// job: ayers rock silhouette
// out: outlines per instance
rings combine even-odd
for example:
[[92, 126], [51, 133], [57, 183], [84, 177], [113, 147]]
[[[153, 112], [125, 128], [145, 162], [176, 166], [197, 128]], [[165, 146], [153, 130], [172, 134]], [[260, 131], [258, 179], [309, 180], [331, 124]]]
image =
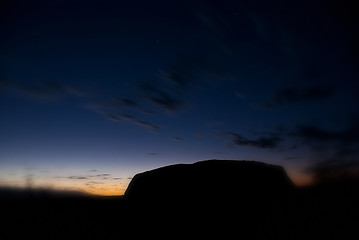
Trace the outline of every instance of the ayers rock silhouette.
[[254, 161], [216, 160], [199, 161], [192, 164], [180, 164], [167, 166], [137, 174], [130, 183], [125, 193], [125, 199], [132, 201], [140, 201], [144, 203], [152, 202], [157, 203], [164, 203], [168, 204], [173, 202], [192, 203], [207, 201], [215, 202], [222, 201], [229, 203], [233, 202], [250, 203], [264, 201], [274, 202], [286, 196], [294, 187], [292, 182], [287, 175], [283, 167]]

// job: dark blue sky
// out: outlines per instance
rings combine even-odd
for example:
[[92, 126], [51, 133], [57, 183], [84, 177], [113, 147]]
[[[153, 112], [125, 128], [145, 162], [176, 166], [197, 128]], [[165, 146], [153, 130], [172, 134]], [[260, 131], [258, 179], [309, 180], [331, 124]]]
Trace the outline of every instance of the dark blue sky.
[[51, 1], [13, 1], [2, 3], [0, 62], [0, 186], [24, 186], [28, 184], [39, 187], [68, 188], [103, 194], [122, 194], [134, 173], [174, 163], [186, 163], [208, 159], [242, 159], [263, 161], [283, 165], [299, 184], [316, 169], [326, 167], [344, 168], [356, 166], [359, 153], [358, 105], [359, 101], [358, 62], [358, 31], [355, 26], [357, 16], [351, 1], [329, 1], [323, 5], [316, 1], [222, 1], [65, 1], [55, 0]]

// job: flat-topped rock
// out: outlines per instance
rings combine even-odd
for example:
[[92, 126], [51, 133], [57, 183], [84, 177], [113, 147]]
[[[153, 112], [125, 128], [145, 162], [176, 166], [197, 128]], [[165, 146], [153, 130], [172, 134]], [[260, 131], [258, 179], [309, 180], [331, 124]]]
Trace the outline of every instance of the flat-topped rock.
[[187, 164], [180, 164], [167, 166], [137, 174], [130, 183], [125, 193], [125, 198], [131, 200], [147, 202], [150, 201], [162, 202], [164, 201], [168, 202], [179, 201], [183, 202], [204, 201], [216, 201], [220, 200], [227, 201], [240, 201], [244, 202], [251, 201], [256, 201], [264, 197], [271, 199], [279, 198], [293, 188], [293, 184], [287, 175], [283, 167], [254, 161], [216, 160], [210, 160]]

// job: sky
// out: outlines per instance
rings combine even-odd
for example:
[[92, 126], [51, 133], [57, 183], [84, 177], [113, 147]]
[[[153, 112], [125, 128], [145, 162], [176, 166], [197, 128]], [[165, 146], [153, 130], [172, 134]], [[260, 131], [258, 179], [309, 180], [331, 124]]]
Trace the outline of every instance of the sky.
[[212, 159], [256, 160], [284, 166], [291, 178], [298, 184], [308, 183], [315, 172], [321, 169], [352, 169], [358, 167], [359, 145], [359, 88], [358, 73], [359, 53], [356, 9], [350, 1], [280, 1], [195, 0], [191, 1], [167, 0], [142, 1], [64, 0], [28, 1], [1, 1], [0, 10], [0, 187], [23, 187], [74, 190], [103, 195], [122, 195], [134, 174], [166, 165]]

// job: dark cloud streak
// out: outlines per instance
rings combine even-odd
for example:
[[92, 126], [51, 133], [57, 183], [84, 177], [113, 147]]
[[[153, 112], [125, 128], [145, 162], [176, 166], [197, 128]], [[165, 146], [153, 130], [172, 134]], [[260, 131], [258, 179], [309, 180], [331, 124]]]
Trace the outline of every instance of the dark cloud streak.
[[171, 93], [170, 88], [160, 89], [160, 87], [156, 86], [153, 84], [146, 82], [148, 83], [141, 83], [137, 85], [137, 88], [144, 94], [144, 98], [151, 103], [156, 104], [154, 105], [158, 106], [165, 111], [174, 112], [178, 111], [183, 104], [184, 103], [176, 98], [174, 93]]
[[185, 140], [183, 138], [179, 137], [173, 137], [172, 140], [176, 141], [180, 141]]
[[272, 136], [266, 137], [261, 137], [257, 139], [253, 140], [245, 138], [239, 134], [231, 132], [227, 132], [226, 134], [231, 136], [235, 139], [233, 139], [233, 143], [239, 146], [247, 146], [257, 148], [268, 149], [272, 149], [277, 147], [278, 145], [282, 140], [279, 136], [273, 134]]
[[21, 83], [10, 81], [6, 81], [3, 85], [4, 88], [11, 88], [29, 97], [37, 99], [45, 100], [49, 100], [58, 98], [63, 96], [68, 95], [79, 97], [84, 97], [88, 95], [84, 91], [80, 90], [69, 85], [54, 81], [47, 81], [35, 83], [28, 84], [30, 83]]
[[119, 117], [111, 114], [105, 114], [106, 118], [109, 120], [117, 122], [123, 120]]
[[88, 177], [84, 176], [70, 176], [67, 178], [72, 179], [81, 180], [88, 179]]
[[308, 169], [309, 172], [327, 171], [332, 170], [347, 169], [359, 167], [359, 125], [357, 119], [352, 119], [352, 122], [347, 126], [341, 130], [329, 130], [312, 125], [301, 125], [297, 126], [295, 131], [288, 135], [298, 139], [308, 146], [316, 155], [313, 160], [313, 164]]
[[147, 100], [159, 106], [165, 110], [167, 111], [174, 112], [178, 111], [182, 105], [182, 102], [178, 100], [166, 93], [161, 91], [157, 90], [156, 94], [151, 96], [146, 97]]
[[123, 98], [118, 98], [117, 101], [121, 106], [128, 107], [136, 107], [137, 105], [138, 104], [134, 101], [129, 99]]
[[282, 89], [275, 93], [274, 95], [274, 99], [277, 105], [279, 106], [283, 106], [288, 104], [301, 102], [318, 100], [325, 99], [329, 97], [333, 94], [333, 90], [329, 88], [319, 87], [313, 87], [302, 90], [302, 91], [294, 89], [288, 88]]
[[153, 133], [158, 133], [160, 128], [160, 127], [154, 124], [150, 123], [149, 122], [136, 119], [134, 116], [127, 114], [116, 115], [110, 114], [105, 114], [106, 118], [112, 121], [117, 122], [125, 121], [148, 129]]
[[312, 143], [316, 143], [339, 142], [347, 144], [357, 142], [359, 143], [358, 137], [359, 131], [359, 124], [354, 123], [342, 130], [335, 131], [325, 130], [322, 128], [317, 127], [313, 125], [298, 125], [295, 132], [291, 133], [291, 135], [299, 137], [303, 139]]
[[139, 126], [141, 126], [147, 128], [153, 133], [158, 133], [159, 131], [159, 127], [153, 124], [149, 123], [145, 121], [144, 121], [137, 120], [133, 122]]
[[270, 101], [258, 105], [256, 106], [264, 110], [270, 110], [276, 107], [282, 107], [294, 104], [301, 103], [323, 100], [327, 99], [334, 95], [335, 91], [329, 87], [322, 87], [314, 86], [316, 87], [311, 87], [303, 89], [296, 89], [288, 87], [280, 89], [274, 92]]

